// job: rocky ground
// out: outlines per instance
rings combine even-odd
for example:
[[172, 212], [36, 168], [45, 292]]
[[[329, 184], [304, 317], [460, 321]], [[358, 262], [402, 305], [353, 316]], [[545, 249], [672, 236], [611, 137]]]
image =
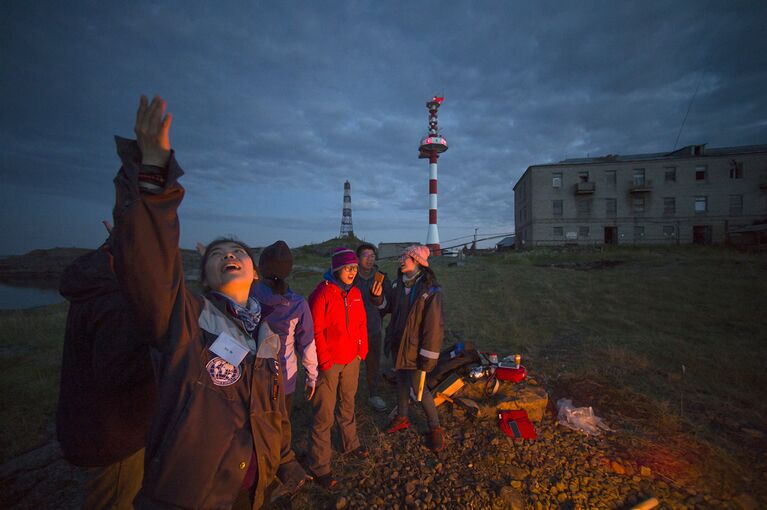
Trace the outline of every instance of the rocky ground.
[[[763, 489], [766, 471], [764, 465], [754, 467], [761, 489], [749, 494], [735, 490], [731, 484], [702, 475], [699, 466], [679, 462], [688, 453], [683, 445], [639, 443], [617, 424], [609, 423], [617, 430], [594, 438], [557, 425], [552, 407], [537, 427], [538, 440], [512, 442], [501, 434], [495, 420], [473, 420], [447, 403], [440, 407], [440, 415], [447, 434], [445, 451], [434, 453], [425, 447], [419, 431], [424, 429], [421, 412], [413, 409], [415, 426], [408, 430], [390, 436], [381, 432], [387, 420], [386, 414], [373, 412], [360, 400], [358, 415], [360, 435], [371, 451], [370, 459], [362, 461], [335, 454], [334, 471], [341, 482], [338, 491], [328, 492], [312, 484], [305, 488], [290, 501], [280, 499], [274, 507], [297, 509], [337, 508], [392, 509], [418, 508], [431, 509], [627, 509], [652, 497], [659, 499], [659, 508], [677, 509], [696, 508], [754, 509], [767, 507]], [[82, 500], [83, 474], [62, 459], [50, 429], [50, 439], [39, 448], [0, 466], [0, 508], [80, 508]], [[299, 459], [306, 455], [306, 434], [297, 433], [294, 442]], [[298, 406], [294, 423], [299, 431], [308, 418], [305, 407]], [[655, 450], [673, 458], [661, 462]], [[683, 468], [674, 474], [671, 465]]]
[[340, 491], [333, 495], [312, 486], [289, 504], [281, 502], [281, 508], [403, 508], [449, 509], [456, 508], [479, 509], [617, 509], [630, 508], [653, 497], [660, 501], [658, 508], [680, 509], [693, 508], [764, 508], [754, 497], [744, 494], [723, 494], [715, 485], [703, 490], [683, 485], [628, 458], [617, 432], [594, 438], [562, 427], [550, 415], [537, 425], [538, 440], [512, 442], [500, 433], [495, 421], [470, 421], [459, 412], [453, 413], [446, 409], [441, 414], [448, 436], [445, 451], [433, 453], [423, 446], [421, 436], [413, 429], [393, 435], [380, 434], [370, 422], [364, 425], [372, 456], [365, 462], [339, 458], [335, 468], [342, 482]]

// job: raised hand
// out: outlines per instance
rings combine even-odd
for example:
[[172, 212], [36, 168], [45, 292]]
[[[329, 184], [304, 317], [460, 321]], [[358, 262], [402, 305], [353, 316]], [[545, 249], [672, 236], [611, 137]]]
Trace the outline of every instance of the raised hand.
[[165, 167], [170, 157], [171, 151], [169, 136], [169, 131], [172, 121], [171, 113], [165, 114], [166, 103], [159, 95], [155, 95], [150, 105], [146, 96], [142, 95], [137, 112], [134, 130], [137, 137], [137, 141], [142, 154], [142, 163], [146, 165]]

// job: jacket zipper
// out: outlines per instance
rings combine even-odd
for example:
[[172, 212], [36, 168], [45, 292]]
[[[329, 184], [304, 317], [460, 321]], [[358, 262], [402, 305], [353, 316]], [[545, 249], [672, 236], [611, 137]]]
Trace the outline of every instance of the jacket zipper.
[[[347, 299], [348, 293], [346, 293], [342, 292], [342, 295], [344, 304], [345, 318], [345, 322], [347, 333], [347, 335], [351, 336], [351, 335], [348, 328], [349, 324], [349, 318], [348, 314], [349, 314], [348, 310]], [[361, 339], [358, 338], [358, 352], [359, 354], [359, 349], [361, 345]]]
[[347, 330], [347, 334], [349, 333], [348, 326], [348, 311], [347, 298], [347, 294], [343, 293], [342, 292], [343, 303], [344, 301], [345, 321], [346, 328]]

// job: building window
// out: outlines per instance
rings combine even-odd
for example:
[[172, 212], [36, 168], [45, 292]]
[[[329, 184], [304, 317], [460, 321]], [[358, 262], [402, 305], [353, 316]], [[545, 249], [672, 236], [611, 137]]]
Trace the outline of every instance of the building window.
[[695, 167], [695, 177], [696, 181], [705, 181], [707, 178], [707, 166], [703, 165], [700, 165]]
[[665, 239], [672, 239], [676, 237], [676, 230], [675, 225], [664, 225], [663, 228], [663, 234]]
[[636, 197], [638, 198], [633, 198], [632, 202], [633, 212], [636, 214], [643, 214], [645, 211], [645, 198], [643, 197]]
[[641, 225], [636, 225], [634, 228], [634, 238], [636, 241], [640, 241], [644, 239], [645, 235], [645, 227]]
[[729, 207], [731, 215], [742, 215], [743, 211], [743, 195], [729, 195]]
[[609, 186], [614, 188], [616, 184], [616, 170], [605, 170], [605, 176], [606, 184]]
[[645, 169], [643, 168], [636, 168], [635, 170], [634, 168], [634, 173], [633, 182], [635, 186], [643, 186], [645, 183]]
[[663, 214], [666, 216], [671, 216], [675, 215], [676, 211], [675, 206], [675, 197], [664, 197], [664, 207]]
[[665, 172], [665, 182], [675, 182], [676, 180], [676, 167], [666, 167], [664, 168]]
[[591, 215], [591, 199], [581, 199], [576, 201], [577, 212], [577, 216], [581, 217], [585, 217]]
[[562, 186], [562, 173], [560, 172], [554, 172], [556, 173], [552, 173], [552, 187], [555, 188], [561, 188]]
[[708, 209], [707, 204], [707, 196], [695, 196], [695, 213], [700, 214], [706, 213]]
[[581, 171], [578, 173], [579, 181], [580, 182], [586, 183], [589, 182], [589, 172], [587, 171]]
[[553, 211], [553, 216], [556, 217], [562, 217], [563, 215], [563, 201], [561, 200], [554, 200], [552, 201]]
[[588, 226], [581, 226], [580, 228], [579, 226], [578, 237], [584, 239], [589, 239], [590, 229]]
[[739, 179], [743, 178], [743, 162], [739, 162], [733, 159], [730, 164], [730, 179]]
[[557, 226], [553, 227], [553, 237], [556, 238], [561, 238], [564, 236], [563, 227], [561, 226]]
[[605, 201], [605, 212], [606, 216], [611, 217], [615, 217], [617, 214], [617, 200], [614, 198], [606, 198]]

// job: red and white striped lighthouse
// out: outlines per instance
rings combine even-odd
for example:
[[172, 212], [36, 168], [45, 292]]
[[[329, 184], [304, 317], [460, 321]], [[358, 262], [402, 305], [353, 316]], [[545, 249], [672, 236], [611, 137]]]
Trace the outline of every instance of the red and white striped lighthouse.
[[445, 98], [436, 96], [426, 103], [429, 114], [429, 127], [428, 136], [422, 140], [419, 149], [419, 158], [425, 158], [429, 159], [429, 223], [426, 244], [431, 250], [433, 255], [437, 256], [441, 255], [441, 251], [437, 223], [437, 161], [440, 153], [446, 151], [448, 147], [445, 138], [439, 134], [437, 115], [438, 115], [438, 109]]

